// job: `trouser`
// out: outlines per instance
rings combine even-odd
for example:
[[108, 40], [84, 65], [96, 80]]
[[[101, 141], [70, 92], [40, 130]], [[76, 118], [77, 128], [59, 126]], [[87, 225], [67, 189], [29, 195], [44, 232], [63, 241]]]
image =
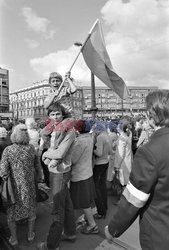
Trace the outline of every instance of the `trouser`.
[[47, 151], [47, 149], [44, 149], [42, 152], [41, 156], [40, 157], [40, 162], [43, 170], [44, 180], [44, 181], [49, 188], [50, 184], [50, 173], [48, 169], [48, 166], [44, 164], [44, 162], [42, 160], [42, 156], [45, 151]]
[[95, 185], [96, 195], [95, 203], [97, 208], [98, 214], [101, 215], [106, 215], [107, 209], [107, 188], [106, 184], [107, 174], [108, 163], [105, 164], [95, 165], [93, 171], [93, 177]]
[[52, 211], [53, 217], [53, 222], [50, 227], [48, 234], [47, 241], [47, 246], [49, 250], [51, 250], [56, 249], [59, 245], [61, 238], [61, 236], [64, 229], [65, 234], [70, 235], [70, 236], [75, 235], [75, 221], [73, 205], [72, 203], [67, 185], [64, 185], [64, 186], [61, 191], [55, 194], [53, 198], [53, 213]]

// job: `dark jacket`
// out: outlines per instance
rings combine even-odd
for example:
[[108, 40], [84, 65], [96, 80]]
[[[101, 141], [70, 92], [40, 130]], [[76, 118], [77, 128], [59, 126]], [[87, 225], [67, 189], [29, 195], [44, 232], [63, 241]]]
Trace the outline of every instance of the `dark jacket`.
[[169, 239], [168, 235], [169, 229], [169, 128], [161, 128], [154, 133], [150, 138], [149, 142], [139, 149], [135, 155], [129, 182], [124, 192], [120, 201], [119, 208], [109, 224], [108, 229], [111, 234], [115, 237], [118, 237], [128, 228], [138, 215], [140, 215], [140, 243], [143, 250], [164, 250], [168, 249], [169, 243]]
[[0, 138], [0, 160], [3, 152], [3, 151], [5, 148], [6, 147], [10, 145], [11, 145], [11, 140], [10, 142], [9, 138]]

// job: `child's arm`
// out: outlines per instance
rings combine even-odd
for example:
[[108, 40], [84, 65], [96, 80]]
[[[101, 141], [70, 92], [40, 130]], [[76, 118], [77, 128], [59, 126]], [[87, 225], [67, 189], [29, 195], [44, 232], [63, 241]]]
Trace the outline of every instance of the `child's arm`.
[[69, 84], [69, 90], [70, 94], [72, 94], [76, 92], [77, 90], [76, 86], [74, 85], [73, 81], [70, 77], [70, 72], [67, 72], [65, 76], [65, 82], [66, 80]]

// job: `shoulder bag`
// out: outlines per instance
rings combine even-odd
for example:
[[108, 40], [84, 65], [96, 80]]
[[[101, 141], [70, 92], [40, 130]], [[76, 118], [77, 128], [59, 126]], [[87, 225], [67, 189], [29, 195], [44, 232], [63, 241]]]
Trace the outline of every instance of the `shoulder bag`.
[[115, 169], [115, 173], [112, 181], [111, 184], [112, 195], [117, 197], [120, 198], [122, 193], [122, 186], [120, 182], [119, 175], [119, 170], [117, 169]]
[[15, 204], [15, 198], [13, 189], [11, 181], [11, 179], [10, 174], [8, 177], [2, 180], [2, 186], [1, 195], [4, 207], [5, 206], [9, 206]]

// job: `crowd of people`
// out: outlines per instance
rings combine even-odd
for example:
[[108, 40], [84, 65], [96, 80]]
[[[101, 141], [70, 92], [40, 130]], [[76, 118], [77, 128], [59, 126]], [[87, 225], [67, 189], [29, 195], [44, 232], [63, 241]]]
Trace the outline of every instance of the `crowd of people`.
[[[97, 219], [102, 219], [106, 217], [108, 207], [107, 198], [107, 190], [115, 175], [115, 171], [119, 171], [119, 180], [123, 189], [123, 193], [118, 203], [119, 209], [105, 229], [105, 235], [109, 242], [123, 233], [138, 215], [141, 214], [141, 245], [143, 249], [167, 249], [168, 242], [162, 233], [169, 228], [167, 221], [169, 201], [167, 200], [169, 177], [167, 166], [168, 162], [169, 138], [169, 94], [162, 91], [150, 93], [147, 97], [147, 116], [139, 116], [135, 118], [127, 116], [120, 119], [107, 122], [96, 120], [77, 120], [71, 105], [70, 96], [77, 90], [69, 71], [63, 80], [61, 75], [55, 72], [50, 74], [49, 81], [51, 92], [44, 103], [48, 114], [48, 119], [36, 122], [33, 117], [27, 118], [24, 122], [16, 124], [0, 124], [0, 172], [1, 190], [4, 180], [10, 177], [16, 203], [7, 205], [6, 213], [8, 225], [11, 234], [9, 241], [12, 246], [18, 245], [17, 227], [19, 221], [27, 219], [28, 223], [28, 231], [27, 238], [28, 242], [32, 242], [36, 235], [35, 229], [37, 200], [37, 189], [43, 186], [44, 190], [51, 193], [53, 198], [52, 214], [54, 219], [48, 230], [46, 239], [37, 246], [39, 250], [48, 250], [59, 249], [60, 240], [68, 240], [72, 242], [76, 241], [76, 223], [78, 219], [78, 210], [82, 209], [85, 222], [81, 230], [81, 234], [99, 234]], [[161, 234], [163, 248], [161, 248], [158, 234]], [[3, 200], [1, 196], [0, 205], [3, 208]], [[153, 248], [149, 247], [152, 239]]]

